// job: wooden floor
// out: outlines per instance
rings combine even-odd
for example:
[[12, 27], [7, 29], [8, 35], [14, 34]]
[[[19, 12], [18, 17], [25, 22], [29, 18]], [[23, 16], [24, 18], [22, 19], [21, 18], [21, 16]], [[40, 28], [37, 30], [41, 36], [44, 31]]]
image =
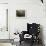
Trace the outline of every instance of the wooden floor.
[[14, 41], [13, 39], [0, 39], [0, 43], [10, 43]]
[[[28, 43], [22, 42], [21, 45], [18, 46], [31, 46], [31, 42], [30, 44]], [[39, 44], [35, 44], [32, 46], [44, 46], [40, 44]]]

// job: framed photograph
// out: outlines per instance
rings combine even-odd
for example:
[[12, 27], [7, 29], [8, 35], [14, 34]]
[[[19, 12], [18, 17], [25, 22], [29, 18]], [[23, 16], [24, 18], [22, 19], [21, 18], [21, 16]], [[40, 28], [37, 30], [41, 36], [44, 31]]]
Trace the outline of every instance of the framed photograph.
[[25, 17], [25, 10], [16, 10], [16, 17]]

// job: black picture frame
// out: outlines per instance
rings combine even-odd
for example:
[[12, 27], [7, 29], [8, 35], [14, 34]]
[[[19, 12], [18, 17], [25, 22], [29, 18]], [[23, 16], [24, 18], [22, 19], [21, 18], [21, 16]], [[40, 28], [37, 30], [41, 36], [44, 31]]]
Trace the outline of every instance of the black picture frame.
[[25, 17], [25, 10], [16, 10], [16, 17]]

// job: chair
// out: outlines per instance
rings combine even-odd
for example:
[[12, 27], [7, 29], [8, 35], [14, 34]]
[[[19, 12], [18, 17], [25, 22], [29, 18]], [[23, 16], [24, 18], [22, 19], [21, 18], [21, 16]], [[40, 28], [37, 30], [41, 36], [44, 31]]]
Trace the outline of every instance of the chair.
[[[32, 37], [28, 40], [31, 41], [32, 46], [34, 42], [38, 42], [39, 44], [39, 38], [40, 28], [40, 24], [33, 23], [31, 24], [27, 23], [27, 31], [22, 31], [22, 34], [18, 35], [20, 36], [20, 45], [22, 41], [25, 41], [24, 35], [27, 34], [31, 35]], [[27, 37], [26, 41], [28, 39]]]

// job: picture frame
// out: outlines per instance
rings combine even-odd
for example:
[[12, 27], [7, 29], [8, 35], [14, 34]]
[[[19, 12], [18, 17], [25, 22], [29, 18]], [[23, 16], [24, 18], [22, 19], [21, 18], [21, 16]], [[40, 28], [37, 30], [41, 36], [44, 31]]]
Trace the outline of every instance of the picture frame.
[[16, 17], [25, 17], [25, 10], [16, 10]]

